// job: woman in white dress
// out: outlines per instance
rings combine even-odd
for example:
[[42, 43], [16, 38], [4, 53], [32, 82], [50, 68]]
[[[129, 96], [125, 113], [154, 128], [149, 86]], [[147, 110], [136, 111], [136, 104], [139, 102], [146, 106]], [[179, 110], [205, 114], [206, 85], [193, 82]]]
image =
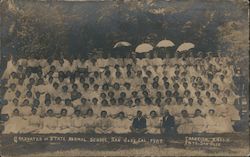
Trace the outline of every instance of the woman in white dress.
[[191, 120], [187, 111], [188, 110], [182, 110], [181, 112], [181, 116], [179, 120], [177, 120], [177, 124], [179, 124], [178, 129], [177, 127], [177, 132], [180, 134], [190, 134], [192, 133], [193, 125], [192, 120]]

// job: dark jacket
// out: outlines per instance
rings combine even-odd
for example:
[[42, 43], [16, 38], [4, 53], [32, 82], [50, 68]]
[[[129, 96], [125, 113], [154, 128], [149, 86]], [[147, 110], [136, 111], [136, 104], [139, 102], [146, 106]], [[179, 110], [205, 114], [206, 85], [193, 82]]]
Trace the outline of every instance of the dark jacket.
[[138, 129], [142, 129], [146, 128], [146, 119], [143, 117], [140, 118], [140, 120], [137, 116], [136, 118], [134, 118], [132, 125], [133, 128]]
[[163, 120], [162, 127], [166, 129], [170, 129], [171, 127], [175, 127], [175, 118], [173, 116], [169, 115], [166, 119], [166, 116], [163, 117]]

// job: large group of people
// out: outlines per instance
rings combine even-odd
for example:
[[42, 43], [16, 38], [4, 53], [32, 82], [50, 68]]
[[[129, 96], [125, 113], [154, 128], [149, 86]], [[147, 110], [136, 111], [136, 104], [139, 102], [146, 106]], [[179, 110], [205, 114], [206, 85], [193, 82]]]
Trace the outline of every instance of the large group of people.
[[180, 134], [203, 133], [229, 133], [234, 131], [233, 126], [236, 121], [240, 120], [239, 111], [234, 105], [234, 102], [238, 96], [234, 91], [235, 85], [232, 77], [241, 71], [233, 67], [233, 59], [227, 56], [223, 57], [214, 57], [208, 56], [204, 58], [169, 58], [165, 59], [157, 58], [110, 58], [106, 59], [102, 58], [80, 59], [68, 60], [64, 58], [54, 59], [10, 59], [2, 76], [1, 87], [1, 92], [3, 96], [1, 110], [1, 115], [8, 115], [8, 119], [5, 121], [3, 133], [93, 133], [104, 134], [115, 133], [119, 134], [134, 133], [157, 134], [164, 133], [169, 134], [176, 132]]

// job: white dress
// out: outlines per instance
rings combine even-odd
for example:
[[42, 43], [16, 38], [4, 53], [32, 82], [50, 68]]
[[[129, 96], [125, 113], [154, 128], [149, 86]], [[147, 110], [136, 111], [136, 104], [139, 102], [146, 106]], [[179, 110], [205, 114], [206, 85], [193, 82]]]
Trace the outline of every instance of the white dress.
[[124, 119], [116, 118], [118, 119], [114, 119], [113, 121], [113, 125], [114, 129], [113, 127], [113, 132], [119, 134], [129, 133], [130, 131], [131, 121], [129, 119], [125, 118]]
[[150, 134], [160, 134], [160, 127], [161, 121], [159, 117], [152, 118], [150, 117], [147, 121], [147, 127], [148, 131], [146, 131]]

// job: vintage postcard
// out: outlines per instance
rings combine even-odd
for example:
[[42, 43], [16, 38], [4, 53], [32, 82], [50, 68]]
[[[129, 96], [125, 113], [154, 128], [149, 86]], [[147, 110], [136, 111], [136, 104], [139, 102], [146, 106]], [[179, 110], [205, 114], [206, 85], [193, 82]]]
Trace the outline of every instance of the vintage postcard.
[[250, 156], [249, 132], [249, 2], [245, 0], [65, 0], [0, 0], [0, 140], [0, 156], [35, 157], [61, 156], [66, 157], [79, 157], [148, 156]]

